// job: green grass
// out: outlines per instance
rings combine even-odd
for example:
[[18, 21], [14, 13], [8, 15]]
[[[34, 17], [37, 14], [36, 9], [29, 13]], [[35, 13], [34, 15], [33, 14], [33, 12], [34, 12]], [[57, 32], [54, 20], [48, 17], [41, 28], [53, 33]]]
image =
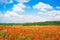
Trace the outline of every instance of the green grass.
[[22, 26], [40, 26], [51, 25], [60, 25], [60, 21], [48, 21], [46, 22], [39, 22], [27, 23], [0, 23], [1, 27], [2, 25], [5, 26], [7, 25], [8, 26], [13, 26], [17, 25]]

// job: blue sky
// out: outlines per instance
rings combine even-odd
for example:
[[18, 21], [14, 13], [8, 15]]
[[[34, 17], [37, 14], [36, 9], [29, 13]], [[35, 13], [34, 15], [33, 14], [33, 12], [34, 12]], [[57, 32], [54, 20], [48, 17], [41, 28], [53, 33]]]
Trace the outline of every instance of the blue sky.
[[39, 22], [52, 21], [60, 21], [60, 1], [59, 3], [60, 0], [0, 0], [0, 23], [19, 23], [32, 22]]

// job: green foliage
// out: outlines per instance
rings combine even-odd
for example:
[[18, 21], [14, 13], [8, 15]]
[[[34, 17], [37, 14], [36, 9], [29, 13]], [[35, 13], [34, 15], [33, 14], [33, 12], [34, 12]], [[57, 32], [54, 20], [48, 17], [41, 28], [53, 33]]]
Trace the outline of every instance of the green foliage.
[[5, 26], [17, 26], [15, 25], [22, 26], [40, 26], [51, 25], [60, 25], [60, 21], [49, 21], [45, 22], [39, 22], [27, 23], [0, 23], [1, 27], [2, 25]]

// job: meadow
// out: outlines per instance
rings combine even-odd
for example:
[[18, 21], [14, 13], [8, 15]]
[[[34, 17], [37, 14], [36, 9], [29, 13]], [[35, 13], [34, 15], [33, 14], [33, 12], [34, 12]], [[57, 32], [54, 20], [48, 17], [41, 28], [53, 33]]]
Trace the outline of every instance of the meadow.
[[36, 22], [34, 23], [30, 23], [16, 24], [4, 24], [6, 23], [2, 24], [1, 22], [0, 27], [0, 40], [60, 40], [60, 22]]

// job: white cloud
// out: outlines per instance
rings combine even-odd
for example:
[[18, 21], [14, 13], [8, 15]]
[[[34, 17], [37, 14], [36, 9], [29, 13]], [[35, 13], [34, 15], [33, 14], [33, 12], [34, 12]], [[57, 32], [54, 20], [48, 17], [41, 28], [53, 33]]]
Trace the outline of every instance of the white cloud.
[[16, 1], [21, 3], [28, 2], [30, 1], [28, 0], [16, 0]]
[[[60, 9], [59, 11], [54, 9], [53, 7], [48, 4], [47, 4], [40, 2], [32, 7], [35, 9], [37, 9], [41, 11], [37, 13], [40, 14], [45, 14], [45, 13], [49, 15], [50, 16], [54, 16], [58, 14], [60, 14]], [[50, 11], [49, 12], [49, 10], [50, 10]]]
[[[8, 11], [4, 14], [1, 13], [0, 16], [1, 21], [0, 19], [1, 22], [0, 23], [20, 23], [28, 21], [27, 20], [25, 17], [25, 15], [19, 15], [20, 12], [24, 12], [25, 11], [24, 8], [27, 8], [25, 7], [27, 6], [22, 3], [17, 3], [19, 4], [15, 4], [12, 8], [12, 11]], [[27, 2], [27, 0], [22, 0], [24, 1], [21, 0], [17, 0], [23, 2]], [[19, 13], [18, 14], [18, 12], [19, 12]]]
[[12, 11], [10, 12], [11, 11], [7, 11], [5, 15], [6, 16], [18, 16], [18, 14]]
[[[25, 12], [25, 10], [24, 10], [26, 8], [26, 5], [24, 5], [23, 3], [19, 3], [14, 5], [12, 9], [12, 11], [7, 11], [5, 14], [3, 14], [0, 12], [0, 23], [25, 23], [25, 22], [44, 22], [44, 21], [50, 21], [50, 20], [54, 20], [55, 21], [55, 20], [60, 20], [60, 10], [56, 10], [51, 6], [49, 4], [45, 4], [45, 3], [40, 2], [32, 7], [34, 8], [34, 11], [36, 9], [40, 10], [39, 12], [37, 12], [40, 15], [41, 14], [45, 16], [44, 14], [47, 14], [49, 16], [43, 17], [43, 16], [42, 17], [37, 15], [19, 15], [19, 13], [18, 12]], [[24, 1], [23, 0], [20, 0], [21, 1], [25, 2], [25, 0]], [[49, 9], [50, 11], [46, 10]], [[50, 9], [52, 9], [51, 11]], [[59, 15], [57, 16], [57, 15]], [[19, 1], [19, 0], [18, 0]]]
[[55, 19], [59, 21], [60, 21], [60, 15], [56, 16], [55, 15]]
[[17, 23], [21, 22], [23, 18], [22, 19], [23, 16], [22, 15], [18, 15], [17, 13], [11, 11], [7, 11], [5, 14], [1, 14], [0, 18], [2, 21], [0, 22], [5, 23]]
[[42, 13], [41, 14], [43, 13], [44, 14], [46, 14], [50, 17], [54, 17], [58, 15], [60, 15], [60, 11], [58, 10], [53, 10], [51, 11], [41, 12], [39, 13], [38, 11], [38, 14]]
[[0, 22], [5, 23], [19, 23], [32, 22], [43, 22], [49, 19], [41, 17], [40, 16], [28, 15], [20, 15], [16, 13], [11, 11], [7, 11], [6, 14], [1, 15], [1, 14], [0, 13], [1, 17], [0, 15], [0, 19], [2, 19], [2, 21]]
[[47, 9], [53, 9], [53, 7], [52, 7], [48, 4], [47, 4], [40, 2], [32, 7], [35, 9], [38, 9], [42, 11], [47, 11]]
[[60, 19], [60, 15], [56, 16], [54, 17]]
[[[60, 14], [60, 10], [55, 10], [51, 5], [40, 2], [32, 7], [35, 9], [41, 10], [36, 13], [40, 15], [41, 15], [41, 14], [45, 16], [44, 14], [49, 15], [45, 17], [48, 18], [50, 20], [55, 20], [53, 21], [58, 20], [56, 21], [60, 20]], [[60, 7], [56, 7], [59, 8], [60, 8]], [[57, 16], [58, 14], [59, 16]]]
[[30, 1], [28, 0], [14, 0], [20, 3], [14, 5], [12, 9], [14, 12], [24, 12], [24, 8], [26, 8], [26, 5], [22, 4], [24, 3]]
[[55, 15], [59, 14], [59, 12], [55, 10], [46, 12], [49, 16], [57, 16]]
[[38, 14], [43, 14], [45, 12], [38, 12]]
[[23, 4], [21, 3], [17, 3], [19, 4], [14, 5], [12, 9], [13, 11], [18, 12], [24, 12], [24, 8], [25, 8], [27, 7]]
[[47, 14], [51, 17], [53, 17], [59, 15], [60, 15], [60, 11], [56, 10], [54, 10], [45, 12]]
[[31, 15], [25, 15], [24, 17], [24, 21], [27, 22], [44, 22], [48, 20], [48, 19], [43, 17]]
[[58, 15], [54, 17], [53, 16], [51, 20], [54, 21], [60, 21], [60, 15]]
[[0, 19], [3, 15], [4, 14], [0, 14]]

